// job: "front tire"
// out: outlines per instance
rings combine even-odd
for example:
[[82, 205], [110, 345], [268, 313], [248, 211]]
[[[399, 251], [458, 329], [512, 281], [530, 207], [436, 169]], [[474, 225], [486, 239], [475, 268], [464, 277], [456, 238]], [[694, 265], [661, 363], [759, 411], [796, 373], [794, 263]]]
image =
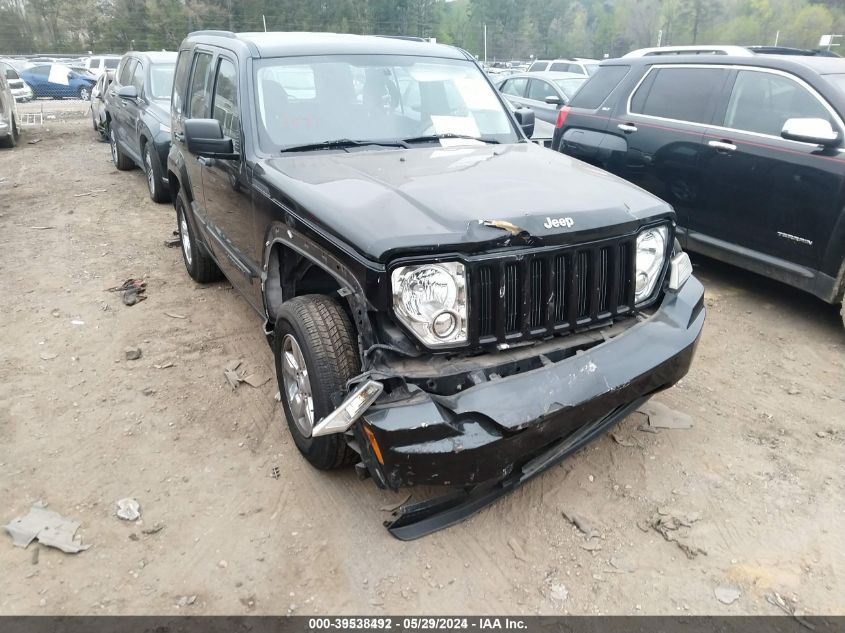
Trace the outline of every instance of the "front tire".
[[208, 283], [222, 279], [222, 274], [219, 268], [205, 248], [199, 241], [192, 219], [187, 211], [189, 203], [183, 190], [180, 190], [174, 202], [177, 215], [177, 227], [181, 244], [181, 249], [186, 269], [191, 278], [200, 283]]
[[109, 124], [108, 129], [109, 138], [112, 160], [115, 166], [118, 170], [125, 171], [132, 169], [134, 165], [130, 158], [121, 152], [117, 143], [116, 134], [113, 125]]
[[348, 445], [342, 433], [312, 438], [311, 431], [316, 423], [333, 411], [332, 396], [337, 393], [346, 394], [346, 382], [359, 373], [360, 369], [351, 322], [337, 302], [323, 295], [304, 295], [285, 302], [282, 306], [275, 326], [274, 349], [276, 372], [284, 413], [289, 430], [298, 449], [308, 462], [317, 469], [330, 470], [354, 463], [358, 456]]
[[11, 148], [16, 147], [18, 141], [19, 135], [19, 131], [17, 126], [16, 119], [12, 116], [11, 125], [11, 130], [9, 136], [4, 139], [0, 139], [0, 147]]
[[170, 198], [169, 191], [163, 186], [161, 169], [158, 158], [151, 148], [152, 143], [146, 142], [142, 150], [143, 166], [148, 185], [149, 194], [153, 201], [159, 203], [169, 202]]

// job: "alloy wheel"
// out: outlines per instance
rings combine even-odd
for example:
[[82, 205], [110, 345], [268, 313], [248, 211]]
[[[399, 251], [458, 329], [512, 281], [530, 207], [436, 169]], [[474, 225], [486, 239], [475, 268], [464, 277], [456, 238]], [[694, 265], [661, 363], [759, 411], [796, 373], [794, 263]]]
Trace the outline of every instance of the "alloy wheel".
[[183, 211], [180, 210], [179, 217], [179, 230], [184, 257], [190, 267], [192, 264], [192, 246], [186, 218]]
[[300, 346], [292, 335], [288, 334], [284, 338], [282, 346], [282, 373], [285, 395], [296, 426], [304, 437], [310, 437], [314, 426], [314, 403], [308, 371]]
[[109, 138], [112, 161], [117, 166], [117, 150], [115, 133], [113, 128], [109, 125]]
[[149, 190], [151, 195], [155, 195], [155, 174], [151, 162], [152, 158], [150, 154], [149, 145], [146, 145], [144, 152], [144, 167], [147, 179]]

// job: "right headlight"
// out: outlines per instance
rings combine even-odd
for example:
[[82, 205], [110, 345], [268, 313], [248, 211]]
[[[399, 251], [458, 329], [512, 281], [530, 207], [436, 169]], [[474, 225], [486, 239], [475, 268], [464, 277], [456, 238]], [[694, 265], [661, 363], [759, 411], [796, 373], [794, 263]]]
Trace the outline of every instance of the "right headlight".
[[668, 228], [665, 224], [661, 226], [653, 227], [641, 231], [636, 240], [636, 273], [635, 304], [639, 305], [651, 297], [662, 272], [667, 250]]
[[453, 345], [467, 341], [467, 298], [465, 268], [461, 262], [442, 262], [444, 263], [401, 266], [394, 269], [391, 276], [394, 312], [404, 325], [410, 329], [421, 342], [430, 347]]

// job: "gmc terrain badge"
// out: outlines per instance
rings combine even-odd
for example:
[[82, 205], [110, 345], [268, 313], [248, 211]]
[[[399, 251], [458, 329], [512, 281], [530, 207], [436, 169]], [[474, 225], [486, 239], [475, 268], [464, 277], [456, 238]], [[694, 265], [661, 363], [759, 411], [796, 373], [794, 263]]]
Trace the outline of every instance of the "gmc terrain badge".
[[548, 229], [555, 227], [556, 228], [571, 228], [574, 224], [574, 220], [570, 217], [553, 218], [547, 217], [545, 222], [544, 222], [543, 226]]

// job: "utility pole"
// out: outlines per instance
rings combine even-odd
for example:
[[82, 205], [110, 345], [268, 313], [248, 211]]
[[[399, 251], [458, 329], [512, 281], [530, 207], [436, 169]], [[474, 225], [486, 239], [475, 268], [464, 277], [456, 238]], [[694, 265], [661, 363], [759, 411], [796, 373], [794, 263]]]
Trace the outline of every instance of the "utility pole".
[[483, 25], [483, 45], [484, 59], [485, 65], [487, 62], [487, 26], [485, 22]]
[[267, 32], [267, 28], [265, 15], [263, 14], [262, 13], [262, 18], [264, 30], [264, 32]]
[[663, 28], [658, 31], [656, 46], [661, 48], [662, 42], [663, 32]]
[[780, 31], [779, 30], [776, 32], [775, 43], [774, 41], [774, 46], [778, 46], [779, 38]]

